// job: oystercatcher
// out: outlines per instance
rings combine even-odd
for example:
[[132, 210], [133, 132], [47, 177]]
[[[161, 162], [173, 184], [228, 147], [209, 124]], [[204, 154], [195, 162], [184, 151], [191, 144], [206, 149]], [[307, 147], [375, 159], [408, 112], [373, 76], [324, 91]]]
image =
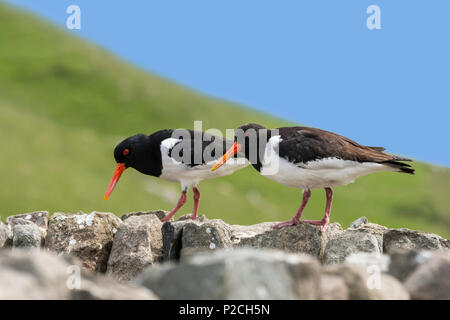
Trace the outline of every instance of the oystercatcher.
[[125, 169], [131, 167], [144, 174], [158, 177], [165, 180], [180, 182], [182, 192], [177, 204], [166, 217], [160, 221], [164, 222], [170, 220], [177, 211], [186, 201], [187, 188], [192, 187], [194, 194], [194, 204], [192, 219], [197, 218], [200, 196], [197, 186], [200, 181], [230, 174], [248, 165], [248, 161], [233, 148], [234, 160], [222, 171], [212, 172], [211, 169], [213, 165], [234, 142], [204, 132], [180, 129], [174, 130], [168, 129], [158, 131], [150, 135], [138, 134], [125, 139], [117, 145], [114, 151], [114, 156], [117, 163], [116, 169], [104, 197], [107, 200]]
[[[297, 214], [290, 220], [274, 225], [274, 228], [295, 225], [301, 222], [321, 226], [321, 231], [325, 231], [330, 220], [330, 213], [333, 194], [332, 187], [346, 185], [361, 176], [379, 171], [390, 171], [414, 174], [414, 169], [409, 165], [399, 161], [412, 161], [412, 160], [384, 153], [385, 148], [364, 146], [348, 138], [331, 132], [309, 127], [284, 127], [270, 130], [258, 124], [248, 124], [238, 128], [235, 133], [235, 142], [228, 152], [220, 159], [216, 163], [212, 169], [214, 171], [224, 164], [230, 157], [234, 155], [234, 151], [243, 148], [246, 157], [257, 171], [268, 178], [284, 185], [303, 189], [303, 199]], [[311, 195], [311, 189], [325, 188], [326, 194], [326, 204], [324, 217], [320, 221], [300, 220], [303, 211]]]

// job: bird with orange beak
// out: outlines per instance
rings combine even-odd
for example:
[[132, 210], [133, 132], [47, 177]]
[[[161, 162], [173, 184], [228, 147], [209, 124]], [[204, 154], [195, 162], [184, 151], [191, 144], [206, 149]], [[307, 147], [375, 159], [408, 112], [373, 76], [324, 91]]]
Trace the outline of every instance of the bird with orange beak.
[[[238, 128], [235, 133], [235, 141], [232, 147], [217, 161], [212, 170], [217, 170], [242, 149], [245, 156], [260, 174], [283, 185], [303, 189], [303, 199], [300, 207], [295, 216], [290, 220], [274, 225], [274, 229], [303, 223], [321, 226], [321, 232], [326, 230], [330, 220], [330, 214], [333, 196], [332, 187], [346, 185], [361, 176], [376, 172], [389, 171], [414, 174], [414, 170], [407, 164], [400, 161], [412, 161], [412, 160], [384, 153], [384, 148], [364, 146], [348, 138], [331, 132], [309, 127], [284, 127], [271, 130], [257, 124], [248, 124]], [[320, 221], [301, 220], [302, 213], [311, 195], [311, 189], [324, 188], [326, 193], [326, 203], [324, 216]]]
[[170, 181], [179, 182], [181, 186], [181, 195], [177, 203], [167, 216], [160, 221], [165, 222], [170, 220], [181, 207], [185, 204], [188, 188], [192, 188], [194, 193], [194, 206], [191, 219], [197, 219], [200, 197], [200, 192], [197, 186], [202, 180], [228, 175], [249, 164], [238, 150], [233, 150], [233, 155], [228, 155], [227, 159], [234, 158], [223, 170], [213, 172], [211, 169], [215, 163], [234, 142], [203, 132], [179, 129], [180, 130], [164, 129], [150, 135], [138, 134], [125, 139], [117, 145], [114, 151], [114, 158], [118, 164], [103, 199], [107, 200], [115, 188], [121, 176], [126, 169], [132, 168], [144, 174]]

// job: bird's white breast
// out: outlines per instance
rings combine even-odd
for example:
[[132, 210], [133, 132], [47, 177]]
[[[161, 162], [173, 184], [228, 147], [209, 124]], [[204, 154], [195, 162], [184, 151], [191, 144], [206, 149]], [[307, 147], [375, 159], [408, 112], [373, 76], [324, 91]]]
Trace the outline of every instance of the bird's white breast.
[[169, 138], [162, 141], [161, 146], [162, 172], [160, 178], [170, 181], [177, 181], [181, 183], [183, 189], [186, 187], [191, 187], [197, 185], [200, 181], [231, 174], [235, 171], [248, 165], [248, 161], [242, 158], [236, 159], [231, 159], [224, 164], [219, 170], [211, 171], [216, 161], [210, 161], [201, 165], [197, 165], [192, 167], [180, 162], [169, 156], [170, 151], [180, 139]]
[[356, 161], [344, 160], [333, 157], [320, 159], [303, 163], [295, 164], [283, 158], [280, 158], [278, 154], [278, 145], [282, 140], [280, 136], [275, 136], [270, 138], [266, 146], [262, 163], [261, 174], [272, 180], [276, 181], [287, 186], [305, 189], [311, 189], [344, 185], [352, 182], [359, 177], [368, 174], [381, 171], [394, 171], [391, 167], [381, 164], [369, 162], [365, 162], [361, 163]]

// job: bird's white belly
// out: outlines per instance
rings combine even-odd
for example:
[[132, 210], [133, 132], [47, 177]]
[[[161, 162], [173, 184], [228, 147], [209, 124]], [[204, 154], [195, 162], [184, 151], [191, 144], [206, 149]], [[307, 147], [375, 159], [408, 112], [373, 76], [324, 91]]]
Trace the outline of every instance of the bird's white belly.
[[174, 160], [174, 159], [168, 157], [163, 159], [163, 169], [160, 178], [170, 181], [177, 181], [182, 184], [182, 188], [195, 186], [201, 181], [231, 174], [235, 171], [248, 165], [248, 162], [244, 159], [231, 159], [224, 164], [219, 170], [211, 171], [216, 161], [212, 161], [205, 164], [192, 167], [183, 164]]
[[270, 179], [287, 186], [305, 189], [310, 189], [346, 185], [352, 182], [357, 178], [364, 175], [376, 172], [385, 171], [395, 171], [393, 168], [382, 164], [367, 162], [362, 163], [355, 161], [344, 160], [330, 157], [301, 164], [295, 164], [283, 158], [280, 158], [278, 154], [275, 150], [278, 144], [282, 140], [277, 136], [270, 139], [267, 143], [260, 173]]
[[202, 180], [223, 176], [231, 174], [235, 171], [249, 165], [248, 161], [244, 158], [235, 158], [231, 159], [224, 164], [220, 170], [211, 171], [216, 161], [210, 161], [202, 165], [193, 166], [193, 167], [186, 165], [172, 158], [168, 155], [170, 150], [176, 143], [180, 141], [179, 139], [169, 138], [162, 141], [161, 148], [162, 171], [159, 178], [170, 181], [180, 182], [182, 189], [195, 186]]

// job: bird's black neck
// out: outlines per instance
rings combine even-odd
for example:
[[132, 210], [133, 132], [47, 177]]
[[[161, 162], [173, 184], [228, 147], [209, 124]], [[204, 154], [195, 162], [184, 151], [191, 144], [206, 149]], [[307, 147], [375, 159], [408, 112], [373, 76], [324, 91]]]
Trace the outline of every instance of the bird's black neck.
[[161, 147], [161, 142], [166, 139], [171, 137], [173, 130], [168, 129], [164, 130], [161, 130], [154, 133], [149, 136], [146, 143], [140, 147], [139, 151], [140, 155], [135, 162], [129, 165], [141, 173], [157, 177], [161, 176], [162, 170]]
[[[256, 140], [251, 138], [246, 138], [245, 141], [246, 145], [245, 146], [245, 156], [250, 162], [253, 167], [260, 172], [262, 167], [262, 162], [264, 159], [264, 154], [268, 140], [271, 138], [271, 130], [262, 129], [257, 132]], [[252, 154], [253, 150], [255, 150], [255, 146], [256, 148], [257, 154]], [[256, 143], [256, 145], [251, 145]]]

